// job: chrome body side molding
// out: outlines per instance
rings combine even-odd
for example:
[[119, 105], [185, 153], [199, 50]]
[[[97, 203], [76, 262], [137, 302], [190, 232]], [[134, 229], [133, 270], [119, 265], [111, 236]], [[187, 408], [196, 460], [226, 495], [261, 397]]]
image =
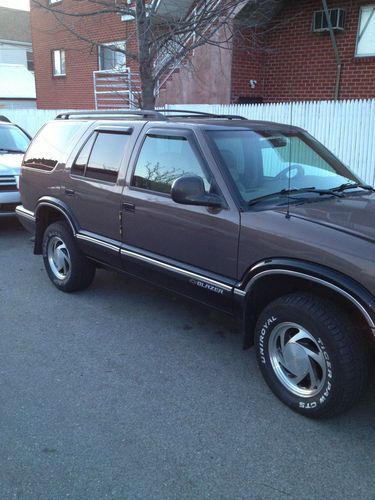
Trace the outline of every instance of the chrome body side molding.
[[35, 222], [36, 218], [33, 212], [24, 208], [22, 205], [18, 205], [15, 210], [17, 215], [23, 218], [27, 219], [32, 222]]
[[111, 251], [117, 253], [121, 252], [120, 251], [120, 246], [113, 244], [101, 239], [95, 237], [84, 233], [79, 232], [75, 235], [77, 239], [83, 241], [93, 244]]
[[122, 248], [121, 251], [121, 255], [132, 258], [142, 261], [171, 272], [178, 274], [183, 275], [194, 280], [201, 280], [206, 283], [213, 286], [213, 287], [217, 287], [229, 292], [233, 291], [233, 286], [228, 285], [220, 281], [215, 280], [208, 277], [185, 269], [150, 257], [139, 253]]

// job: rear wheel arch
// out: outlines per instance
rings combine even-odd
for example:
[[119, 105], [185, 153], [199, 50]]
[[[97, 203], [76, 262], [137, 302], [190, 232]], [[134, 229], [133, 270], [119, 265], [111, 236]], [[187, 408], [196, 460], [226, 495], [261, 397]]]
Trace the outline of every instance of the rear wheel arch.
[[35, 213], [36, 218], [35, 233], [35, 237], [34, 254], [42, 255], [43, 236], [46, 229], [53, 223], [59, 221], [63, 221], [67, 222], [73, 235], [75, 235], [77, 231], [77, 226], [68, 212], [64, 207], [50, 202], [40, 202]]
[[90, 285], [94, 278], [95, 274], [95, 264], [91, 261], [87, 259], [77, 246], [77, 242], [66, 220], [59, 220], [49, 225], [45, 231], [43, 237], [43, 258], [46, 270], [49, 277], [53, 284], [60, 290], [66, 292], [72, 292], [85, 289]]

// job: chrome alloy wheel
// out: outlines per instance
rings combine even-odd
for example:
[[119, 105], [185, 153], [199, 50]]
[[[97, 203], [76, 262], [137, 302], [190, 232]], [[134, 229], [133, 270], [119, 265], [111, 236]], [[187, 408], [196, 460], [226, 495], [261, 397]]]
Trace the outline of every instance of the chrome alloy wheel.
[[53, 274], [57, 279], [61, 280], [65, 280], [70, 276], [71, 270], [71, 260], [69, 252], [63, 240], [57, 236], [53, 236], [48, 242], [47, 253], [48, 260], [50, 268]]
[[284, 322], [276, 326], [272, 331], [269, 338], [269, 354], [271, 363], [274, 371], [277, 377], [284, 387], [294, 394], [300, 397], [312, 397], [319, 393], [325, 384], [327, 373], [327, 366], [325, 357], [321, 348], [314, 337], [304, 328], [297, 324], [288, 322]]

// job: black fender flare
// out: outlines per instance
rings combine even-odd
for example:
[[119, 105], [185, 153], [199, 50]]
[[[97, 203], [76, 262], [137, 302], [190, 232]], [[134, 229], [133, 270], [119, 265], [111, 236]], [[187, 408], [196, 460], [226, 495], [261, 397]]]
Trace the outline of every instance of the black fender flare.
[[[251, 299], [251, 295], [255, 288], [262, 278], [273, 275], [284, 275], [299, 278], [313, 282], [326, 287], [350, 301], [357, 309], [367, 323], [373, 334], [375, 335], [375, 297], [364, 287], [352, 278], [345, 275], [326, 266], [303, 260], [279, 258], [267, 259], [256, 264], [245, 274], [243, 279], [235, 286], [234, 293], [236, 297], [242, 304], [243, 311], [245, 316], [247, 305]], [[244, 319], [245, 331], [244, 347], [251, 345], [251, 333], [248, 329]]]
[[35, 211], [35, 238], [34, 253], [40, 253], [41, 249], [42, 242], [43, 236], [43, 231], [40, 230], [42, 220], [41, 216], [41, 212], [43, 208], [48, 207], [54, 209], [60, 213], [69, 224], [73, 234], [75, 236], [79, 229], [78, 223], [71, 210], [65, 203], [58, 199], [49, 196], [45, 196], [39, 199]]

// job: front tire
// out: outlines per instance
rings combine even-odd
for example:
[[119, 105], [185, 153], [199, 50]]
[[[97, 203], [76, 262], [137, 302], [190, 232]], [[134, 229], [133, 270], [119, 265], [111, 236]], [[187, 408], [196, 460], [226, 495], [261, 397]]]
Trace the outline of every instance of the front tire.
[[278, 398], [295, 411], [303, 415], [315, 418], [328, 417], [341, 413], [350, 407], [359, 399], [365, 384], [368, 365], [363, 341], [345, 312], [329, 301], [313, 295], [296, 293], [281, 297], [269, 304], [261, 314], [256, 325], [255, 340], [257, 360], [262, 373], [268, 385]]
[[68, 225], [65, 221], [58, 221], [47, 227], [43, 237], [43, 258], [45, 267], [48, 275], [53, 284], [60, 290], [66, 292], [71, 292], [81, 290], [87, 288], [91, 283], [95, 275], [95, 265], [86, 258], [81, 252], [77, 246], [71, 231]]

